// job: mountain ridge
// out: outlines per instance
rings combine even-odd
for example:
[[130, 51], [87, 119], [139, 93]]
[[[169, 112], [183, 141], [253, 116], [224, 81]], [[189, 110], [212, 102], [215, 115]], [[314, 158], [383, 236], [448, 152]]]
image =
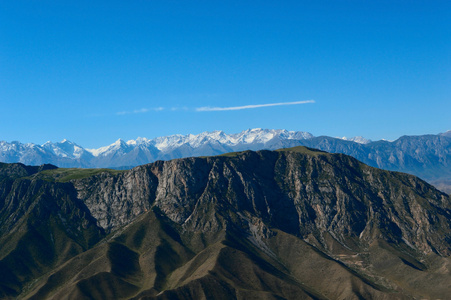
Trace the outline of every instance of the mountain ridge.
[[0, 161], [12, 163], [19, 162], [31, 165], [40, 165], [46, 163], [54, 164], [60, 167], [103, 168], [127, 168], [148, 163], [159, 160], [167, 160], [184, 157], [217, 155], [236, 151], [287, 148], [302, 145], [334, 153], [341, 153], [350, 155], [369, 165], [389, 170], [405, 172], [421, 177], [445, 191], [451, 193], [451, 131], [435, 135], [403, 136], [394, 141], [370, 141], [360, 137], [352, 138], [334, 138], [326, 136], [315, 137], [309, 133], [283, 130], [258, 129], [249, 129], [237, 134], [226, 134], [222, 131], [206, 132], [196, 135], [176, 135], [152, 139], [140, 138], [126, 142], [120, 139], [110, 145], [96, 149], [86, 149], [72, 142], [65, 140], [59, 143], [46, 143], [42, 145], [0, 142]]
[[[362, 298], [393, 299], [442, 298], [449, 294], [451, 239], [451, 201], [448, 195], [440, 192], [419, 178], [407, 174], [382, 170], [368, 166], [347, 155], [330, 153], [302, 147], [275, 151], [242, 151], [219, 156], [187, 158], [156, 162], [120, 172], [95, 170], [67, 178], [59, 175], [80, 170], [34, 169], [18, 177], [0, 176], [0, 217], [10, 221], [0, 223], [0, 270], [0, 294], [2, 298], [39, 299], [77, 299], [94, 298], [159, 299], [226, 298], [299, 299]], [[3, 165], [11, 173], [21, 165]]]

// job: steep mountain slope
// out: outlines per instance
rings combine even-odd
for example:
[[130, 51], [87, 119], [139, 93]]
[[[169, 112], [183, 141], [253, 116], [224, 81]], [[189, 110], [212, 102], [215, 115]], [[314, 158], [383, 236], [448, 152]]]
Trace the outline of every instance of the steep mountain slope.
[[[53, 169], [14, 177], [2, 175], [0, 218], [17, 215], [10, 223], [2, 223], [2, 240], [17, 240], [29, 249], [26, 261], [39, 261], [41, 269], [30, 264], [11, 275], [8, 257], [21, 261], [17, 253], [19, 243], [10, 242], [0, 250], [1, 283], [2, 298], [49, 299], [269, 299], [381, 299], [444, 298], [451, 293], [451, 198], [414, 176], [372, 168], [347, 155], [326, 153], [301, 147], [286, 150], [231, 153], [221, 156], [160, 161], [121, 172]], [[41, 234], [29, 244], [23, 235], [35, 236], [36, 230]], [[46, 260], [34, 257], [53, 248]], [[71, 245], [71, 251], [63, 251], [58, 245]], [[57, 229], [60, 243], [54, 239]], [[47, 203], [50, 207], [42, 207], [40, 203]]]
[[27, 283], [58, 266], [68, 259], [88, 249], [98, 242], [104, 235], [104, 230], [96, 225], [96, 221], [90, 214], [87, 208], [76, 196], [76, 192], [71, 184], [49, 182], [41, 180], [33, 180], [27, 179], [38, 171], [54, 169], [50, 166], [30, 167], [19, 164], [9, 165], [1, 164], [0, 169], [0, 280], [0, 298], [16, 295], [25, 289]]

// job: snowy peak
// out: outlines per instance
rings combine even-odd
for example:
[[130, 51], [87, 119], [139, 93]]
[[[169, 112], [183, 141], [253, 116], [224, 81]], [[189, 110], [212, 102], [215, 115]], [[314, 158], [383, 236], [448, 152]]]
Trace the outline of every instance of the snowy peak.
[[96, 149], [87, 149], [92, 155], [97, 156], [106, 156], [115, 153], [119, 153], [123, 154], [129, 152], [134, 146], [134, 144], [130, 144], [119, 138], [117, 141], [112, 144]]
[[222, 131], [204, 132], [197, 135], [190, 134], [188, 135], [174, 135], [163, 137], [159, 137], [149, 141], [154, 144], [157, 149], [161, 151], [167, 151], [186, 145], [192, 148], [199, 148], [206, 144], [219, 144], [227, 146], [236, 146], [240, 144], [246, 145], [247, 144], [264, 144], [277, 137], [288, 139], [306, 139], [314, 137], [310, 133], [281, 130], [275, 130], [257, 128], [253, 129], [249, 129], [236, 134], [227, 134]]
[[[110, 145], [94, 149], [86, 149], [66, 139], [55, 143], [49, 141], [41, 145], [31, 143], [23, 144], [16, 141], [9, 143], [0, 141], [0, 161], [9, 162], [21, 162], [31, 164], [50, 163], [59, 164], [59, 166], [72, 166], [70, 161], [83, 161], [82, 165], [98, 167], [93, 158], [101, 158], [106, 164], [110, 162], [112, 167], [117, 163], [127, 165], [127, 159], [117, 161], [117, 157], [123, 157], [135, 153], [135, 158], [144, 163], [152, 161], [159, 158], [164, 159], [190, 156], [195, 155], [202, 155], [203, 147], [217, 150], [212, 153], [205, 153], [211, 155], [230, 150], [241, 149], [266, 149], [271, 141], [275, 144], [282, 140], [300, 140], [313, 138], [312, 134], [305, 132], [270, 129], [254, 128], [234, 134], [227, 134], [223, 131], [203, 132], [196, 135], [192, 134], [184, 135], [179, 134], [148, 139], [144, 137], [139, 137], [135, 140], [126, 141], [119, 139]], [[147, 153], [145, 157], [137, 158], [138, 152]], [[64, 159], [64, 164], [60, 163]]]
[[249, 129], [245, 131], [244, 131], [237, 135], [236, 143], [242, 143], [246, 144], [253, 143], [265, 143], [272, 139], [278, 135], [280, 135], [283, 130], [272, 130], [257, 128], [253, 129]]
[[307, 132], [288, 131], [283, 129], [282, 130], [268, 129], [254, 128], [256, 129], [249, 129], [240, 133], [234, 136], [238, 137], [237, 138], [236, 143], [240, 143], [239, 142], [248, 144], [249, 143], [266, 143], [276, 138], [285, 139], [308, 139], [313, 138], [313, 135]]
[[358, 136], [350, 138], [344, 137], [339, 138], [343, 140], [355, 142], [361, 144], [367, 144], [371, 142], [372, 141], [361, 136]]
[[149, 139], [143, 137], [139, 137], [135, 140], [130, 140], [125, 143], [128, 145], [136, 146], [143, 145], [148, 145], [150, 141]]
[[[358, 149], [363, 156], [356, 157], [365, 162], [367, 158], [366, 154], [372, 157], [380, 154], [371, 152], [373, 148], [371, 141], [360, 136], [351, 138], [344, 137], [340, 138], [322, 137], [315, 138], [311, 133], [299, 131], [290, 131], [283, 129], [272, 129], [252, 128], [233, 134], [228, 134], [222, 131], [203, 132], [198, 134], [176, 135], [166, 136], [149, 139], [142, 137], [132, 140], [125, 141], [120, 139], [109, 145], [96, 149], [86, 149], [66, 139], [56, 143], [48, 142], [42, 145], [30, 143], [23, 144], [17, 141], [9, 142], [0, 141], [0, 162], [12, 163], [19, 162], [30, 165], [38, 165], [49, 163], [61, 167], [113, 167], [136, 166], [160, 160], [166, 160], [194, 156], [208, 156], [246, 150], [273, 150], [285, 147], [292, 147], [301, 145], [330, 152], [341, 152], [348, 154], [354, 154], [350, 149]], [[398, 154], [389, 152], [386, 157], [379, 159], [377, 163], [383, 163], [389, 158], [389, 163], [394, 164]], [[451, 130], [437, 135], [426, 135], [424, 139], [447, 138], [451, 137]], [[419, 150], [424, 144], [417, 141], [423, 136], [402, 138], [413, 141]], [[394, 143], [386, 143], [387, 149], [394, 149]]]
[[150, 139], [140, 137], [135, 140], [130, 140], [126, 142], [120, 139], [111, 145], [95, 149], [87, 149], [93, 156], [106, 156], [110, 155], [114, 152], [128, 153], [137, 147], [144, 148], [155, 148], [159, 151], [165, 152], [169, 152], [184, 146], [194, 149], [200, 148], [206, 145], [221, 145], [231, 147], [240, 145], [263, 144], [263, 145], [276, 138], [283, 139], [308, 139], [313, 138], [313, 135], [307, 132], [267, 129], [256, 128], [246, 130], [236, 134], [227, 134], [222, 131], [204, 132], [196, 135], [192, 134], [184, 135], [179, 134], [154, 138]]
[[449, 130], [445, 132], [440, 134], [441, 136], [450, 137], [451, 139], [451, 130]]
[[64, 140], [58, 143], [47, 142], [42, 145], [38, 145], [33, 143], [29, 143], [23, 144], [16, 141], [9, 143], [2, 141], [0, 143], [0, 162], [14, 163], [18, 162], [31, 165], [53, 164], [62, 167], [88, 167], [90, 163], [86, 163], [94, 157], [92, 155], [82, 147], [67, 140]]
[[49, 142], [47, 142], [41, 146], [42, 148], [58, 157], [74, 159], [78, 159], [87, 154], [89, 155], [87, 151], [82, 147], [74, 143], [67, 140], [68, 139], [64, 139], [60, 142], [55, 143]]

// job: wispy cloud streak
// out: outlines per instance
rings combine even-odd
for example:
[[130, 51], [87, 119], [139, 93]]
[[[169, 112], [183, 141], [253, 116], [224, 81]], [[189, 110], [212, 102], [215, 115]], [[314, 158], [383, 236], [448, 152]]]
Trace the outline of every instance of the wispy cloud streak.
[[119, 115], [123, 115], [134, 114], [146, 113], [150, 111], [161, 111], [165, 109], [162, 107], [158, 107], [149, 109], [147, 108], [143, 108], [131, 111], [124, 111], [118, 112], [115, 114]]
[[285, 102], [275, 103], [263, 104], [249, 105], [230, 107], [202, 107], [196, 108], [196, 111], [229, 111], [236, 110], [251, 109], [265, 107], [279, 106], [296, 105], [311, 103], [315, 103], [315, 101], [313, 100], [302, 100], [304, 101]]
[[190, 109], [187, 107], [173, 107], [169, 110], [174, 111], [187, 111]]
[[[266, 107], [280, 106], [297, 105], [311, 103], [315, 103], [315, 100], [305, 100], [301, 101], [287, 102], [273, 103], [263, 104], [249, 105], [229, 107], [198, 107], [193, 110], [201, 112], [204, 111], [232, 111], [237, 110], [252, 109]], [[121, 115], [138, 114], [147, 113], [151, 111], [155, 111], [156, 112], [166, 110], [166, 108], [162, 107], [156, 107], [154, 108], [143, 108], [130, 111], [125, 111], [117, 112], [116, 115]], [[193, 108], [183, 107], [171, 107], [169, 111], [189, 111], [193, 109]]]

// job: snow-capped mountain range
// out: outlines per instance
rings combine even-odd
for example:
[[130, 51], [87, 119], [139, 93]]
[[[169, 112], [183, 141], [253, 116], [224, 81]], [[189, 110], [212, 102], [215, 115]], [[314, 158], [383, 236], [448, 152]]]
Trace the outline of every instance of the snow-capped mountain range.
[[307, 132], [280, 130], [274, 130], [257, 128], [255, 129], [249, 129], [237, 134], [227, 134], [222, 131], [205, 132], [195, 135], [191, 134], [187, 135], [180, 135], [180, 134], [149, 139], [140, 137], [135, 140], [130, 140], [126, 142], [121, 139], [110, 145], [96, 149], [85, 149], [95, 156], [106, 156], [117, 151], [124, 151], [131, 150], [135, 148], [145, 148], [152, 149], [156, 148], [159, 151], [166, 153], [170, 152], [182, 147], [189, 147], [193, 149], [200, 148], [208, 144], [217, 145], [221, 145], [224, 147], [238, 147], [245, 145], [266, 144], [275, 140], [299, 140], [313, 138], [313, 135]]
[[383, 140], [374, 142], [362, 137], [346, 138], [336, 138], [325, 136], [315, 137], [307, 132], [255, 128], [246, 130], [236, 134], [227, 134], [222, 131], [206, 132], [195, 135], [175, 135], [159, 137], [152, 139], [142, 138], [126, 141], [120, 139], [110, 145], [96, 149], [87, 149], [70, 141], [66, 140], [56, 143], [48, 142], [42, 145], [30, 143], [23, 144], [19, 142], [0, 142], [0, 162], [12, 163], [19, 162], [29, 165], [38, 165], [49, 163], [59, 167], [120, 168], [127, 168], [152, 162], [158, 160], [166, 160], [194, 156], [208, 156], [238, 151], [287, 148], [301, 145], [334, 153], [342, 153], [350, 155], [371, 166], [410, 173], [431, 181], [444, 180], [451, 180], [451, 131], [435, 135], [409, 136], [404, 136], [394, 141], [387, 141]]
[[50, 163], [62, 167], [111, 167], [134, 166], [159, 160], [204, 155], [214, 155], [234, 151], [248, 150], [271, 149], [281, 146], [287, 141], [311, 139], [313, 135], [307, 132], [266, 129], [249, 129], [236, 134], [227, 134], [222, 131], [205, 132], [195, 135], [173, 135], [149, 139], [140, 137], [135, 140], [126, 141], [119, 139], [113, 144], [95, 149], [87, 149], [66, 139], [58, 143], [47, 142], [42, 145], [30, 143], [23, 144], [16, 141], [10, 142], [0, 141], [0, 162], [19, 162], [30, 165], [39, 165], [45, 163]]

